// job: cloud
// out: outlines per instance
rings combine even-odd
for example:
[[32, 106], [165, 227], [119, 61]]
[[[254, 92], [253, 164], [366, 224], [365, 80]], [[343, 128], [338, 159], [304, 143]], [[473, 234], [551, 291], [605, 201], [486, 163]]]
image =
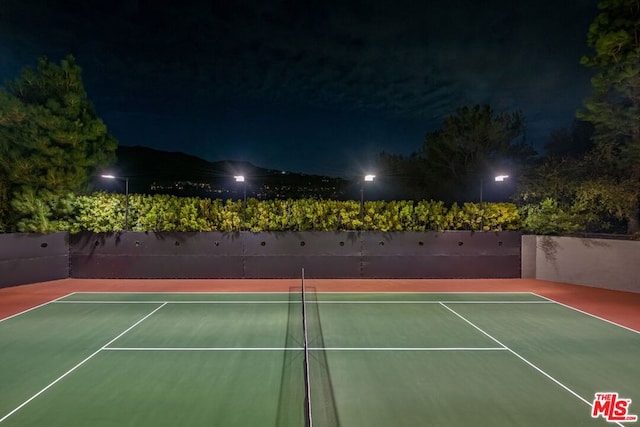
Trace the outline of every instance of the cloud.
[[[390, 126], [406, 126], [431, 130], [463, 104], [490, 103], [497, 111], [521, 109], [539, 139], [553, 127], [568, 126], [588, 89], [588, 72], [577, 63], [586, 46], [586, 32], [597, 11], [597, 0], [574, 2], [496, 0], [400, 1], [364, 0], [314, 2], [241, 0], [230, 2], [143, 0], [80, 1], [6, 0], [0, 18], [1, 77], [14, 77], [17, 65], [35, 64], [36, 58], [45, 53], [55, 60], [72, 52], [83, 67], [87, 90], [99, 109], [113, 119], [117, 114], [146, 113], [156, 117], [197, 115], [204, 111], [219, 113], [258, 106], [262, 110], [292, 111], [314, 113], [329, 110], [352, 117], [368, 115], [371, 122], [381, 121]], [[355, 138], [354, 144], [363, 142], [345, 129], [343, 140]], [[423, 135], [415, 135], [414, 150], [420, 146]]]

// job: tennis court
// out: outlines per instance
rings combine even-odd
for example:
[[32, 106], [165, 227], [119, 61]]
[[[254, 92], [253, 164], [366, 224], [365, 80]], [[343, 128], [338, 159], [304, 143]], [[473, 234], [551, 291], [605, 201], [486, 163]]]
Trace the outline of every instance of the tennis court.
[[244, 293], [76, 292], [0, 321], [0, 426], [333, 426], [575, 426], [634, 425], [590, 417], [595, 393], [612, 392], [634, 400], [628, 413], [640, 413], [640, 333], [529, 292], [436, 293], [426, 292], [317, 292], [309, 286], [303, 294], [301, 285], [284, 292]]

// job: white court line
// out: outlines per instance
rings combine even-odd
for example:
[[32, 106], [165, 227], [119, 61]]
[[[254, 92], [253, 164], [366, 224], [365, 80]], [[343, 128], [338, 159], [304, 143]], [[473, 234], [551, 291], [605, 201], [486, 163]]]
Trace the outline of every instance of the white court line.
[[0, 322], [7, 320], [26, 313], [49, 304], [59, 302], [60, 299], [68, 297], [73, 295], [75, 292], [57, 298], [47, 302], [41, 304], [30, 308], [23, 311], [4, 318], [0, 318]]
[[[65, 301], [51, 301], [60, 304], [156, 304], [160, 303], [171, 304], [300, 304], [302, 301], [274, 300], [246, 300], [228, 301], [220, 300], [200, 301], [196, 300], [184, 301], [165, 301], [142, 300], [138, 301], [112, 300], [107, 300], [103, 301], [99, 300], [69, 300]], [[554, 302], [546, 300], [516, 301], [466, 301], [462, 300], [442, 301], [423, 301], [419, 300], [407, 301], [367, 301], [363, 300], [351, 301], [346, 300], [342, 301], [306, 301], [307, 304], [410, 304], [511, 304], [554, 304]]]
[[166, 294], [171, 295], [180, 295], [197, 294], [204, 295], [227, 294], [231, 295], [242, 294], [288, 294], [292, 292], [285, 291], [267, 292], [263, 291], [255, 292], [210, 292], [200, 292], [178, 291], [173, 292], [169, 291], [155, 292], [157, 291], [143, 291], [141, 292], [125, 291], [101, 292], [91, 291], [79, 291], [75, 294], [114, 294], [137, 295], [153, 294], [158, 295]]
[[421, 301], [423, 300], [403, 301], [364, 301], [366, 300], [350, 301], [345, 300], [343, 301], [307, 301], [307, 303], [315, 304], [439, 304], [443, 303], [468, 304], [551, 304], [553, 301], [542, 301], [536, 300], [526, 301], [522, 300], [510, 301], [492, 301], [488, 300], [484, 301], [480, 300], [472, 301], [458, 300], [447, 301], [437, 300], [429, 300]]
[[359, 292], [351, 292], [347, 291], [341, 292], [311, 291], [306, 293], [330, 295], [332, 294], [341, 295], [349, 294], [354, 295], [375, 295], [379, 294], [384, 295], [443, 295], [451, 294], [456, 295], [471, 295], [475, 294], [488, 295], [530, 295], [539, 296], [534, 294], [531, 292], [497, 292], [475, 291], [403, 291]]
[[96, 355], [118, 339], [152, 315], [166, 305], [162, 304], [151, 312], [138, 321], [90, 355], [70, 369], [38, 392], [17, 407], [0, 419], [0, 423], [1, 423], [28, 404], [71, 373], [84, 364]]
[[399, 347], [395, 348], [377, 347], [355, 347], [351, 348], [347, 347], [330, 347], [326, 348], [309, 348], [309, 350], [330, 351], [504, 351], [508, 349], [501, 347], [422, 347], [424, 348], [416, 347]]
[[[110, 351], [289, 351], [293, 350], [300, 351], [304, 349], [303, 347], [106, 347], [101, 350]], [[509, 349], [503, 347], [327, 347], [323, 348], [309, 347], [308, 351], [505, 351]]]
[[[490, 294], [494, 295], [509, 294], [524, 294], [537, 295], [530, 292], [521, 291], [519, 292], [496, 292], [474, 291], [443, 291], [439, 292], [427, 291], [373, 291], [369, 292], [345, 291], [314, 291], [311, 293], [320, 294], [366, 294], [370, 295], [375, 294]], [[230, 291], [216, 292], [212, 291], [208, 292], [198, 292], [178, 291], [174, 292], [168, 291], [143, 291], [139, 292], [127, 291], [99, 292], [93, 291], [77, 291], [72, 294], [203, 294], [207, 295], [222, 294], [289, 294], [292, 292], [286, 291], [277, 291], [271, 292], [259, 291], [255, 292], [251, 291], [238, 291], [234, 292]], [[298, 284], [297, 288], [301, 288]]]
[[[171, 301], [161, 300], [157, 301], [151, 300], [129, 301], [124, 300], [120, 301], [116, 300], [69, 300], [65, 301], [54, 301], [59, 304], [163, 304], [161, 303], [168, 304], [281, 304], [300, 303], [300, 301], [276, 300], [268, 301], [270, 300], [225, 301], [224, 300], [218, 301], [210, 300], [212, 301], [201, 301], [197, 300], [189, 301]], [[552, 303], [546, 301], [544, 303]]]
[[617, 323], [612, 321], [582, 310], [546, 297], [534, 293], [533, 295], [537, 296], [546, 300], [553, 303], [557, 304], [597, 319], [611, 324], [627, 330], [636, 333], [640, 334], [640, 332], [634, 329]]
[[300, 351], [304, 349], [301, 347], [291, 347], [287, 348], [281, 347], [106, 347], [102, 350], [109, 351], [284, 351], [295, 350]]
[[[441, 305], [454, 314], [474, 328], [489, 338], [505, 348], [508, 351], [544, 376], [583, 402], [591, 408], [592, 403], [578, 394], [567, 386], [562, 383], [522, 356], [495, 338], [454, 310], [444, 304]], [[620, 426], [625, 427], [619, 423], [614, 423]]]

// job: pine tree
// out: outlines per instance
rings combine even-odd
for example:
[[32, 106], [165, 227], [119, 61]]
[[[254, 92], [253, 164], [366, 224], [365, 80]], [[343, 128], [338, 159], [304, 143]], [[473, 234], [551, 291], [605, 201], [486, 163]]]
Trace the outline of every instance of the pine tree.
[[19, 79], [8, 83], [5, 89], [0, 91], [0, 190], [7, 202], [0, 211], [0, 215], [4, 214], [6, 226], [9, 230], [46, 232], [60, 228], [59, 222], [68, 213], [70, 196], [85, 189], [93, 172], [97, 169], [113, 161], [117, 142], [109, 133], [105, 124], [98, 116], [84, 88], [81, 69], [71, 55], [57, 65], [44, 58], [40, 59], [36, 68], [26, 67]]
[[625, 208], [629, 233], [640, 233], [640, 0], [602, 0], [599, 5], [600, 13], [589, 28], [588, 37], [588, 45], [595, 50], [593, 55], [583, 57], [581, 63], [597, 71], [592, 80], [593, 96], [585, 102], [585, 110], [578, 113], [581, 118], [594, 124], [596, 148], [601, 167], [597, 168], [606, 171], [609, 185], [625, 187], [625, 192], [634, 191], [630, 205]]

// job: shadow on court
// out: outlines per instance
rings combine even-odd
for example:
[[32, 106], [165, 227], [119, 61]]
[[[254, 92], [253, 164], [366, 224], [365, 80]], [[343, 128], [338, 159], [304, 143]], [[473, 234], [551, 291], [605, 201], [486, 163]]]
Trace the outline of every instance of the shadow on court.
[[[285, 347], [297, 350], [286, 350], [284, 355], [277, 415], [276, 427], [294, 426], [299, 427], [303, 420], [306, 427], [310, 425], [306, 403], [308, 398], [306, 389], [305, 376], [305, 359], [304, 342], [305, 326], [302, 307], [303, 300], [302, 287], [290, 287], [289, 292], [289, 303]], [[306, 331], [309, 354], [308, 367], [310, 388], [310, 404], [311, 419], [315, 425], [333, 427], [339, 427], [339, 422], [329, 367], [327, 361], [315, 288], [307, 288], [305, 292]]]

